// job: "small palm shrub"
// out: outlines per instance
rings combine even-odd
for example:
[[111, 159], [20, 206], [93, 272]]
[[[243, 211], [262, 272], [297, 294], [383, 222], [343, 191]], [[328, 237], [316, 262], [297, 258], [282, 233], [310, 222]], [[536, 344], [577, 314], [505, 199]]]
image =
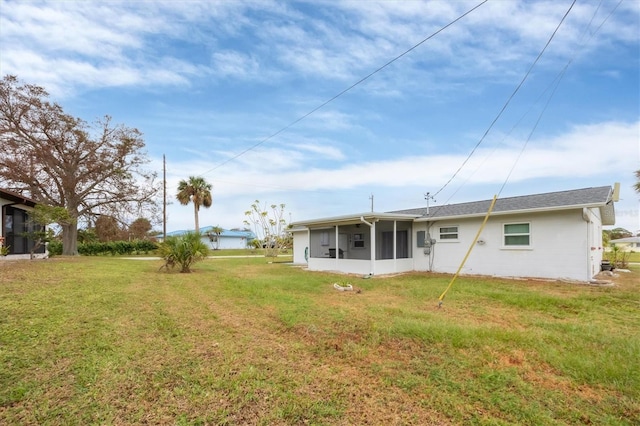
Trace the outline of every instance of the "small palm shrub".
[[614, 245], [608, 253], [604, 257], [611, 262], [614, 267], [618, 269], [627, 268], [629, 263], [629, 259], [630, 253], [620, 249], [620, 247]]
[[191, 266], [195, 263], [207, 257], [209, 253], [209, 248], [200, 238], [200, 234], [196, 233], [188, 233], [180, 236], [169, 237], [159, 245], [158, 254], [164, 259], [165, 263], [164, 267], [168, 269], [178, 265], [181, 273], [187, 273], [191, 272]]

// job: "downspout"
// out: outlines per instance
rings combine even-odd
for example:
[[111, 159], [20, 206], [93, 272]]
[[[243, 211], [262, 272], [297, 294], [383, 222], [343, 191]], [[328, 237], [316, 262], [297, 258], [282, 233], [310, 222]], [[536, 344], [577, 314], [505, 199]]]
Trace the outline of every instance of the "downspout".
[[375, 220], [371, 223], [366, 221], [362, 215], [360, 218], [361, 222], [369, 226], [370, 230], [370, 238], [371, 242], [370, 255], [370, 271], [369, 275], [371, 276], [375, 275], [375, 247], [376, 243], [375, 238]]
[[593, 236], [592, 235], [591, 222], [592, 224], [591, 216], [588, 208], [582, 208], [582, 219], [586, 222], [587, 230], [587, 245], [586, 249], [587, 275], [587, 281], [591, 280], [595, 274], [593, 272], [594, 267], [593, 262], [593, 257], [591, 253], [595, 248], [592, 245], [593, 241], [592, 240]]

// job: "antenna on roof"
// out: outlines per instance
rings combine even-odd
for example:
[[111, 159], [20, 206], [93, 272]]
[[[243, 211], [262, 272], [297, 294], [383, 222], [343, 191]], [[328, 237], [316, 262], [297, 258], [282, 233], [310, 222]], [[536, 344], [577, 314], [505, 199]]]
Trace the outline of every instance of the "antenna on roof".
[[374, 212], [374, 196], [372, 193], [369, 198], [371, 201], [371, 212]]
[[429, 201], [430, 199], [436, 202], [434, 196], [430, 195], [430, 192], [428, 192], [424, 195], [425, 197], [426, 202], [427, 200], [427, 207], [426, 214], [428, 217], [429, 213]]

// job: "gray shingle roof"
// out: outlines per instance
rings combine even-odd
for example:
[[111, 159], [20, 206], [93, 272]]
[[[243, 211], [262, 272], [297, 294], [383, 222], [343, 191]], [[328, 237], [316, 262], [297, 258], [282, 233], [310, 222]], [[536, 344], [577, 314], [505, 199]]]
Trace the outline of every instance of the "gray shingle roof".
[[[492, 213], [553, 209], [559, 209], [571, 207], [598, 206], [604, 206], [610, 199], [612, 190], [611, 186], [602, 186], [572, 190], [504, 198], [498, 198]], [[490, 206], [492, 200], [480, 201], [429, 207], [429, 216], [426, 216], [427, 207], [394, 211], [389, 213], [412, 214], [430, 218], [460, 216], [470, 216], [486, 214]]]

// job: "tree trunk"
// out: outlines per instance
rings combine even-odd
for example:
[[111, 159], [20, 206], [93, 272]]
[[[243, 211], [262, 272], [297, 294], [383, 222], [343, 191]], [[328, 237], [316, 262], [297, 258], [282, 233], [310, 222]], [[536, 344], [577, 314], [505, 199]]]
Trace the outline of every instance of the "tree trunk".
[[194, 207], [195, 225], [195, 233], [198, 233], [199, 235], [199, 222], [198, 207], [196, 203], [194, 203]]
[[77, 229], [77, 225], [75, 222], [71, 224], [66, 224], [62, 226], [63, 255], [73, 256], [78, 255], [77, 244], [77, 236], [78, 232]]

